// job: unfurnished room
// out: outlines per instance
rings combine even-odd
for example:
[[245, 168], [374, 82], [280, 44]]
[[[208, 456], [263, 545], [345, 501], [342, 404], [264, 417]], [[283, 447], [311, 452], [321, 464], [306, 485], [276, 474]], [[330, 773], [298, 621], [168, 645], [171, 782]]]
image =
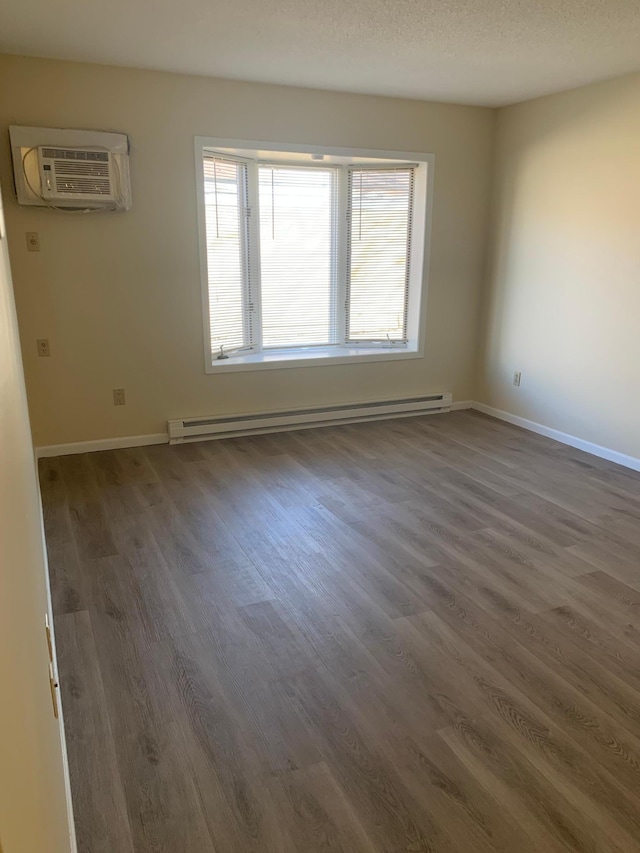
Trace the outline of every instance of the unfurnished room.
[[640, 5], [634, 0], [293, 2], [4, 0], [0, 25], [0, 853], [640, 853]]

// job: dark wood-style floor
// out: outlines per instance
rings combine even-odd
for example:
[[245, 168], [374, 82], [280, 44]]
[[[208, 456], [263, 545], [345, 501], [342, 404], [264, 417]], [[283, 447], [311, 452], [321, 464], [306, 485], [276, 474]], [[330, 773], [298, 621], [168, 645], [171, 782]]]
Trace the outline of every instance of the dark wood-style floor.
[[64, 714], [80, 853], [273, 853], [441, 851], [531, 853], [640, 851], [640, 475], [475, 413], [462, 413], [172, 447], [164, 446], [79, 455], [40, 462]]

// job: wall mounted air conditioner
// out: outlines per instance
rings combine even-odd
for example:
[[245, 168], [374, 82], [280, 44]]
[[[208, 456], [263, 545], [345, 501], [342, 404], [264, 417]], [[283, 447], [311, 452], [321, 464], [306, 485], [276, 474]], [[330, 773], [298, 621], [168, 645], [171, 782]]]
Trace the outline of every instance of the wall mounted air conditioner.
[[122, 211], [131, 209], [131, 192], [129, 172], [129, 142], [126, 134], [98, 131], [13, 126], [9, 128], [17, 199], [20, 204], [40, 206], [55, 210], [106, 211]]
[[54, 201], [66, 200], [116, 202], [116, 179], [112, 155], [109, 151], [97, 150], [89, 148], [57, 148], [40, 146], [37, 150], [42, 198]]

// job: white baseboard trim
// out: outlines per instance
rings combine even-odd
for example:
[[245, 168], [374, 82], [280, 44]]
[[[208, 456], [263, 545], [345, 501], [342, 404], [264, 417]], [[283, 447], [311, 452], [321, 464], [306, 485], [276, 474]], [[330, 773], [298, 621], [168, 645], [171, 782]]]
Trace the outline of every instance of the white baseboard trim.
[[590, 454], [618, 464], [636, 471], [640, 471], [640, 459], [585, 440], [544, 425], [479, 402], [472, 402], [472, 408], [490, 416], [507, 422], [581, 450]]
[[41, 458], [117, 449], [168, 443], [168, 435], [165, 433], [153, 434], [123, 437], [103, 439], [73, 443], [35, 447], [35, 454], [37, 459]]
[[[36, 459], [83, 453], [160, 444], [169, 442], [168, 434], [163, 433], [103, 439], [90, 441], [44, 446], [38, 446], [34, 447]], [[451, 410], [470, 409], [475, 405], [472, 400], [452, 402]]]
[[[490, 416], [552, 439], [636, 471], [640, 471], [640, 459], [585, 440], [533, 421], [476, 401], [456, 401], [452, 403], [451, 410], [474, 409]], [[123, 448], [127, 448], [168, 443], [168, 435], [164, 433], [104, 439], [82, 442], [35, 447], [36, 458], [51, 457]]]
[[[145, 435], [110, 438], [81, 442], [44, 446], [38, 446], [34, 447], [36, 459], [50, 457], [79, 454], [83, 453], [135, 447], [168, 443], [169, 439], [168, 434], [163, 433]], [[472, 400], [452, 402], [451, 410], [471, 409], [475, 405]]]

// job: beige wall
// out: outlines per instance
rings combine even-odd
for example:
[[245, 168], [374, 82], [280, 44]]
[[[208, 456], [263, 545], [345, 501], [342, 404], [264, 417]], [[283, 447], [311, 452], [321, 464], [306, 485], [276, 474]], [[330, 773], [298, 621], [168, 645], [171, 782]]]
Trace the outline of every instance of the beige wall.
[[[484, 321], [485, 327], [477, 398], [485, 403], [635, 457], [640, 457], [640, 75], [634, 75], [500, 110], [497, 125], [493, 241]], [[521, 388], [512, 386], [513, 370], [522, 370]]]
[[60, 730], [53, 715], [48, 678], [48, 657], [44, 627], [47, 599], [40, 503], [38, 498], [17, 329], [0, 201], [0, 696], [0, 846], [5, 853], [69, 853], [70, 847], [66, 808]]
[[[72, 216], [19, 206], [7, 192], [7, 218], [31, 415], [36, 445], [164, 432], [167, 418], [352, 400], [451, 389], [458, 400], [472, 395], [494, 112], [485, 109], [252, 84], [125, 69], [0, 56], [0, 177], [11, 186], [11, 167], [6, 128], [10, 123], [124, 131], [131, 136], [133, 211], [122, 215]], [[290, 369], [220, 376], [204, 374], [196, 215], [193, 138], [198, 135], [429, 152], [436, 154], [435, 189], [426, 357], [415, 361]], [[26, 253], [24, 232], [40, 232], [41, 253]], [[114, 409], [111, 393], [116, 386], [127, 389], [127, 406]], [[50, 338], [52, 358], [37, 358], [35, 340]]]

